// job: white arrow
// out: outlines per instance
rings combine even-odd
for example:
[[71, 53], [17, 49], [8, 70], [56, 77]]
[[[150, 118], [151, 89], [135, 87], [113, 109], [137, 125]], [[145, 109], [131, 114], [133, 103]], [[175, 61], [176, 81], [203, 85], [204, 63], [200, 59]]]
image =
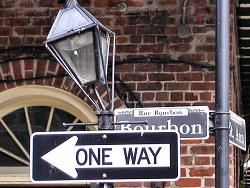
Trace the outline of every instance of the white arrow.
[[43, 156], [41, 158], [54, 166], [67, 174], [74, 178], [76, 178], [78, 175], [74, 167], [77, 166], [74, 153], [75, 153], [75, 147], [74, 147], [76, 144], [78, 139], [77, 136], [74, 136], [72, 137], [60, 145], [49, 152]]
[[76, 145], [78, 138], [77, 136], [74, 136], [69, 139], [60, 145], [41, 157], [41, 158], [62, 171], [72, 177], [77, 178], [78, 174], [76, 168], [111, 168], [144, 167], [142, 168], [151, 167], [170, 167], [170, 144], [144, 144], [112, 145]]

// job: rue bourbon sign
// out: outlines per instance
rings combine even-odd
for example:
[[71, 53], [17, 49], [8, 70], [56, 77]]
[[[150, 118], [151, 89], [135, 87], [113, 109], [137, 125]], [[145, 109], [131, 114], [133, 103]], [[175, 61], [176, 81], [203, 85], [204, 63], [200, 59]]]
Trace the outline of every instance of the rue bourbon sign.
[[209, 108], [206, 106], [192, 106], [188, 107], [169, 107], [147, 108], [142, 108], [120, 109], [115, 109], [115, 129], [124, 131], [141, 130], [153, 130], [151, 131], [160, 130], [174, 130], [180, 132], [180, 139], [184, 140], [187, 139], [205, 139], [209, 137]]
[[36, 183], [92, 182], [142, 181], [168, 181], [177, 180], [180, 175], [180, 145], [178, 132], [172, 131], [160, 131], [156, 132], [142, 131], [125, 132], [115, 131], [87, 131], [83, 132], [64, 132], [36, 133], [32, 135], [31, 142], [31, 180]]

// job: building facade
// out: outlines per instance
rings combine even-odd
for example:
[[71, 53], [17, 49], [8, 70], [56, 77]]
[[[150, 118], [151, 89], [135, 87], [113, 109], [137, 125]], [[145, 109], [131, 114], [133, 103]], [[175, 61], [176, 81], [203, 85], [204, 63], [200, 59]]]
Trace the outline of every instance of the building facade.
[[[84, 0], [78, 0], [79, 4], [84, 7], [109, 29], [115, 32], [117, 37], [116, 54], [116, 89], [115, 108], [199, 106], [208, 106], [210, 110], [215, 110], [215, 68], [216, 38], [215, 34], [216, 24], [216, 1], [212, 0]], [[33, 132], [42, 131], [65, 131], [82, 130], [87, 128], [64, 128], [61, 122], [95, 122], [97, 118], [91, 104], [74, 82], [44, 47], [44, 42], [58, 12], [63, 7], [54, 0], [0, 0], [0, 7], [0, 146], [0, 186], [14, 184], [23, 186], [32, 184], [29, 179], [29, 137]], [[174, 187], [215, 187], [215, 136], [211, 133], [208, 139], [181, 141], [181, 178], [175, 182], [160, 182], [156, 184], [149, 182], [116, 183], [115, 187], [151, 187], [155, 186]], [[231, 67], [230, 109], [239, 115], [241, 111], [239, 65], [237, 57], [236, 4], [232, 0], [230, 9], [231, 15], [231, 51], [230, 55]], [[240, 179], [241, 151], [230, 144], [230, 187], [238, 187]], [[105, 93], [101, 97], [105, 99]], [[95, 130], [95, 126], [89, 129]]]

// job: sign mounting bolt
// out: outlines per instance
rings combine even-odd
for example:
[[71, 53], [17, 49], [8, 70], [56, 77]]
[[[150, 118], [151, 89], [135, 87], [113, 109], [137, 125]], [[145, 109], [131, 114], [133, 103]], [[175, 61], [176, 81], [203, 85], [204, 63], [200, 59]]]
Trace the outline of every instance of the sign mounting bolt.
[[105, 133], [102, 137], [103, 139], [107, 139], [107, 135]]
[[102, 177], [105, 178], [107, 178], [107, 174], [105, 173], [103, 173]]

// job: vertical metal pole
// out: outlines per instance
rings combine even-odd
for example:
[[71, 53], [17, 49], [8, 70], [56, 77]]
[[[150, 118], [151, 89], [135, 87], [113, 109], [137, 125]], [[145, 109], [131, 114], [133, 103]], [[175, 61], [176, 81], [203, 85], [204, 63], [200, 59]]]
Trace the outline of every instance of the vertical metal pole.
[[229, 188], [229, 98], [230, 76], [230, 40], [230, 0], [217, 0], [216, 35], [216, 97], [215, 101], [216, 103], [215, 124], [216, 138], [215, 149], [216, 163], [215, 161], [216, 175], [216, 188]]

